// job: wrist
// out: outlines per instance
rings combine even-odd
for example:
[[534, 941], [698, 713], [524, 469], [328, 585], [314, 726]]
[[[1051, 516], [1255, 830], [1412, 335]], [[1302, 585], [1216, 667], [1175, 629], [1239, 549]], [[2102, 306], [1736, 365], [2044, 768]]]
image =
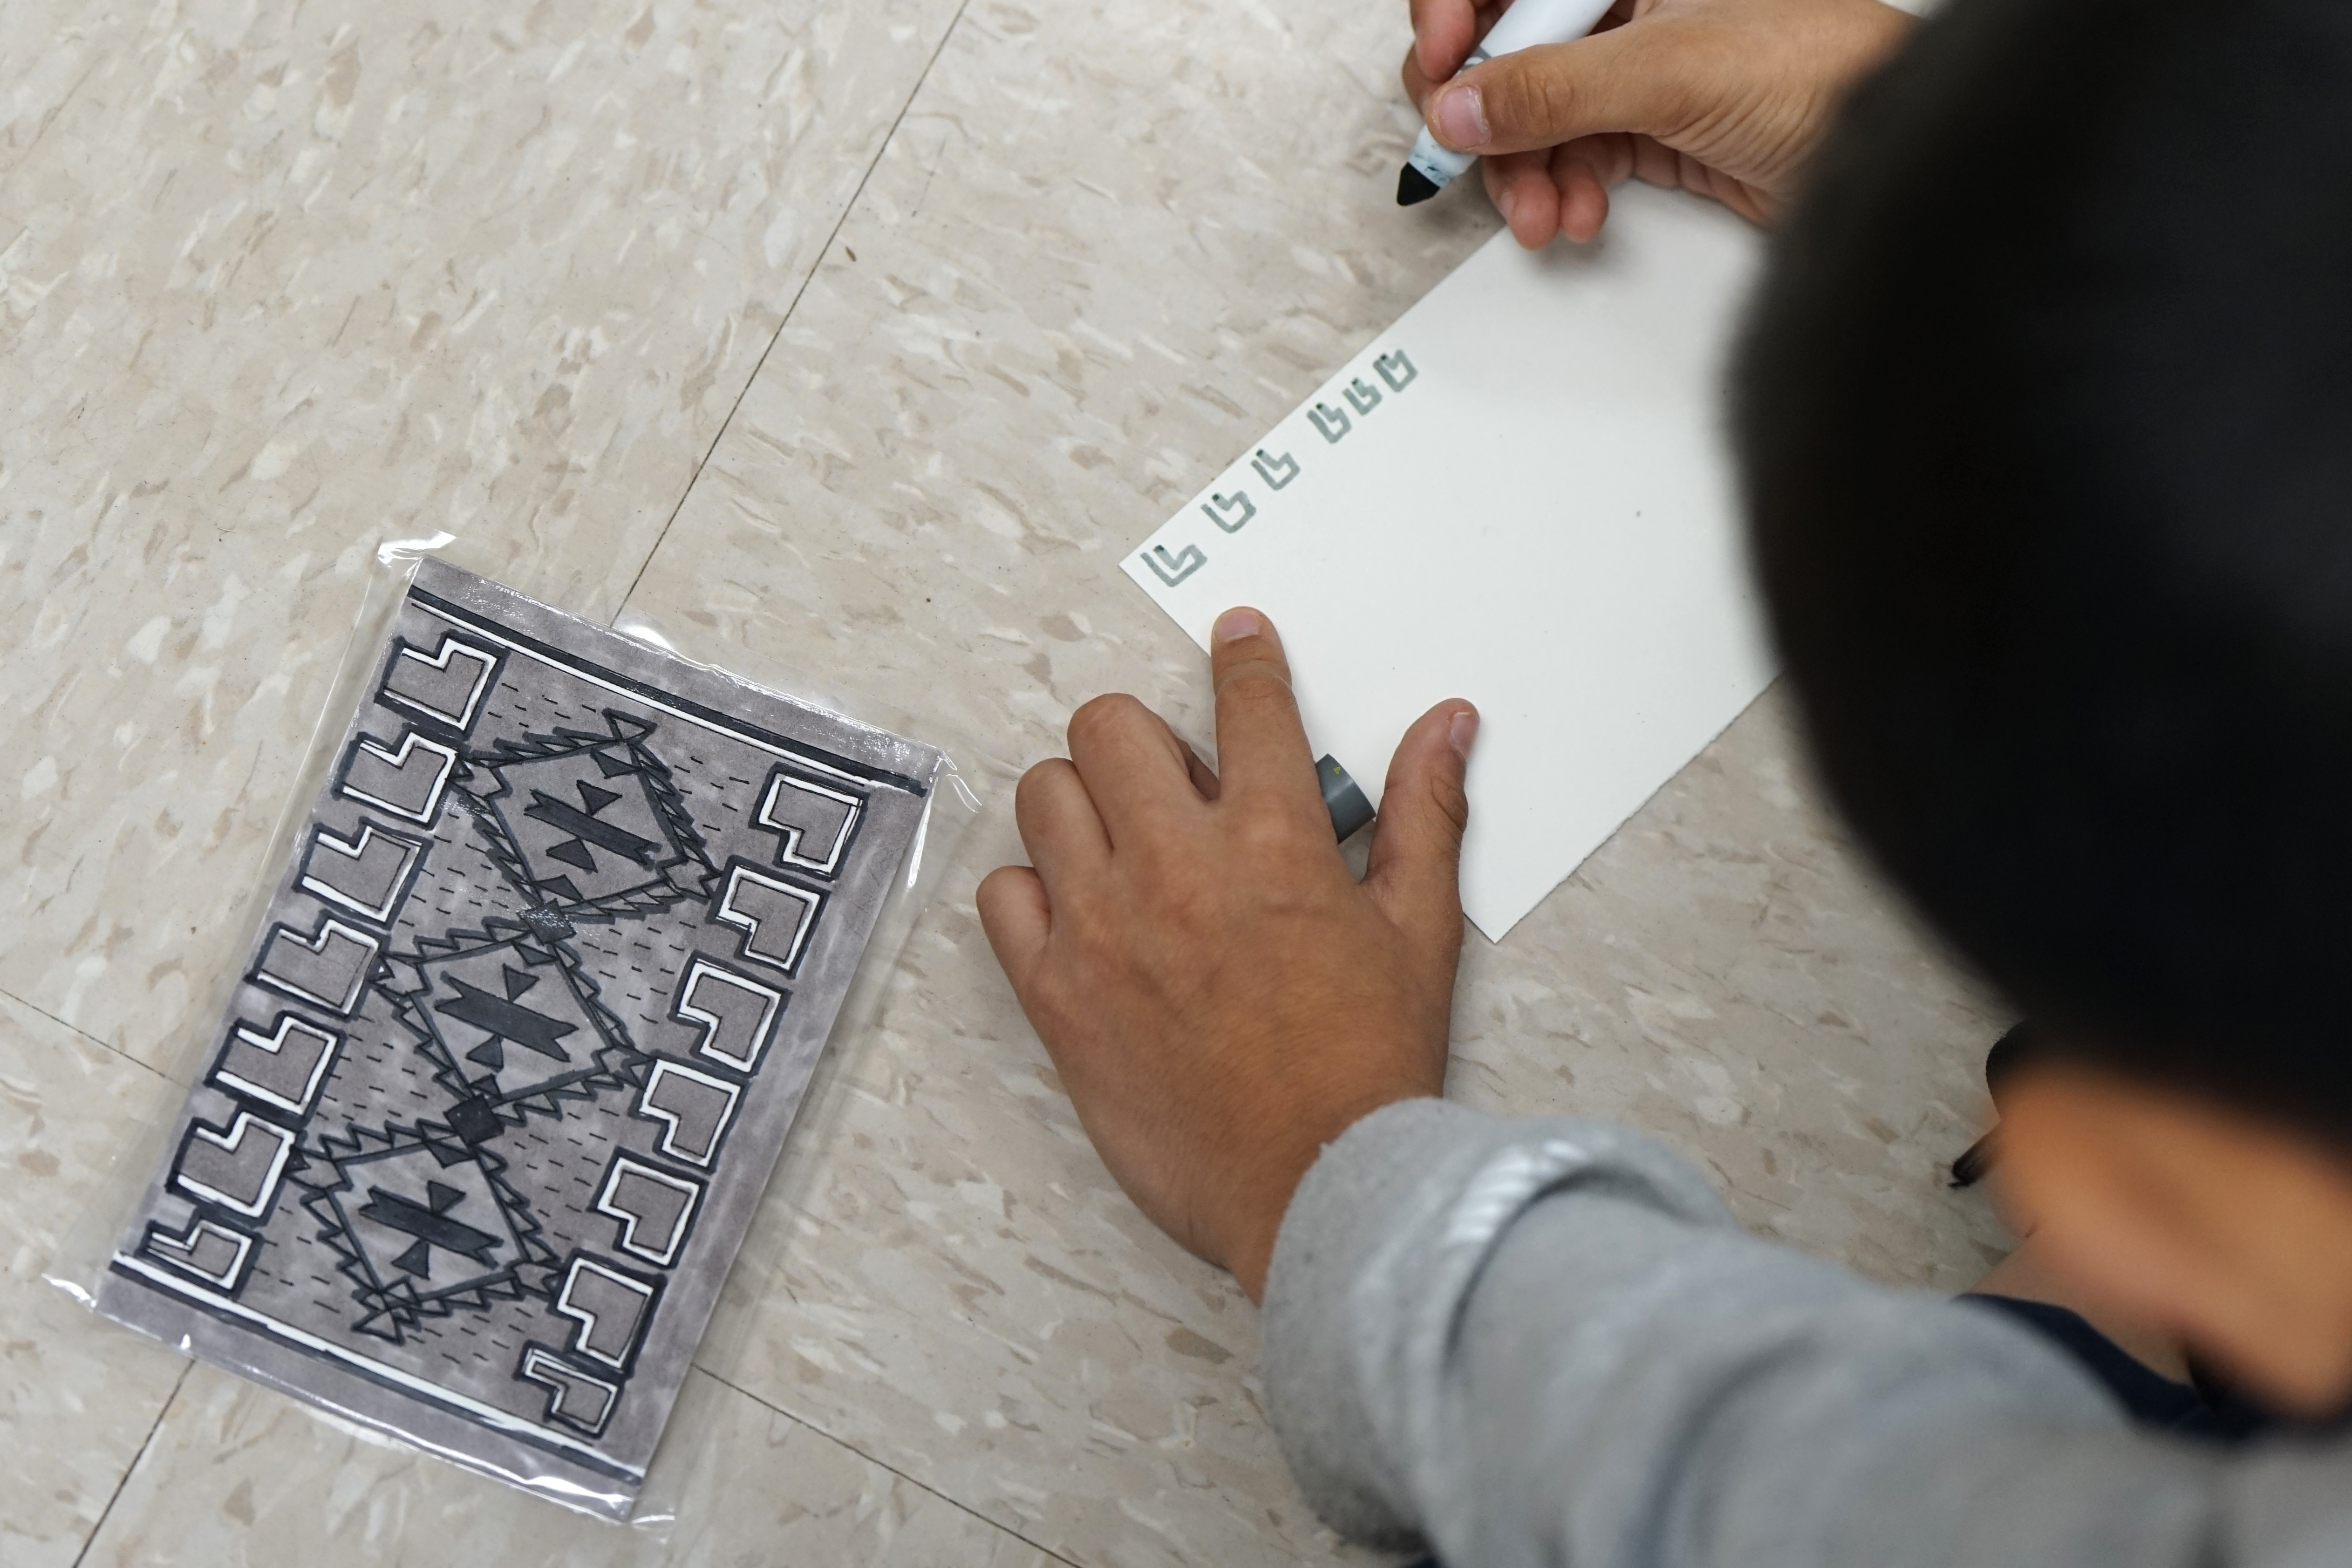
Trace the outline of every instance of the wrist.
[[1254, 1303], [1264, 1303], [1266, 1280], [1280, 1229], [1297, 1188], [1327, 1148], [1360, 1120], [1387, 1106], [1405, 1100], [1433, 1097], [1434, 1091], [1402, 1086], [1365, 1097], [1317, 1121], [1302, 1138], [1295, 1126], [1287, 1137], [1267, 1140], [1269, 1157], [1259, 1164], [1258, 1172], [1246, 1184], [1245, 1194], [1232, 1207], [1234, 1222], [1221, 1260]]

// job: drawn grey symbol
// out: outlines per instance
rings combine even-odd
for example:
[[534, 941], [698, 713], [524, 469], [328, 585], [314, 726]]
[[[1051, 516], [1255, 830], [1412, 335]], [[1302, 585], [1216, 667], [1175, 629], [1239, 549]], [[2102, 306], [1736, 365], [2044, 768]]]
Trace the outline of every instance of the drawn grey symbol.
[[529, 1344], [516, 1375], [521, 1380], [543, 1385], [551, 1391], [543, 1419], [560, 1422], [592, 1436], [601, 1436], [616, 1405], [621, 1390], [617, 1384], [587, 1373], [540, 1344]]
[[232, 1029], [210, 1077], [213, 1083], [234, 1093], [265, 1103], [297, 1116], [306, 1115], [344, 1037], [281, 1011], [277, 1016], [273, 1031], [268, 1034], [240, 1020]]
[[740, 859], [730, 861], [722, 890], [712, 913], [717, 921], [742, 930], [740, 954], [774, 966], [789, 974], [795, 971], [824, 900], [824, 894], [763, 874]]
[[177, 1235], [158, 1224], [151, 1224], [140, 1250], [144, 1255], [217, 1289], [234, 1293], [242, 1283], [245, 1266], [253, 1252], [254, 1237], [201, 1218]]
[[860, 795], [835, 784], [780, 765], [772, 772], [754, 819], [758, 826], [783, 835], [776, 861], [830, 879], [835, 875], [855, 836], [865, 805]]
[[698, 954], [684, 972], [671, 1015], [674, 1019], [699, 1026], [702, 1033], [695, 1052], [749, 1076], [753, 1070], [773, 1035], [776, 1021], [786, 1005], [787, 993]]
[[339, 795], [376, 806], [429, 827], [436, 819], [446, 791], [457, 769], [457, 751], [431, 740], [412, 730], [404, 730], [396, 747], [388, 747], [363, 733], [356, 739], [335, 789]]
[[701, 1041], [696, 1041], [695, 1053], [749, 1075], [760, 1067], [760, 1056], [776, 1034], [776, 1020], [783, 1010], [785, 992], [697, 954], [677, 984], [677, 1000], [670, 1008], [670, 1018], [701, 1027]]
[[1309, 412], [1310, 422], [1328, 443], [1336, 444], [1350, 431], [1351, 424], [1346, 413], [1318, 402]]
[[1165, 546], [1154, 546], [1143, 555], [1145, 562], [1164, 584], [1172, 587], [1181, 584], [1205, 564], [1205, 554], [1198, 546], [1187, 544], [1175, 557], [1171, 557]]
[[452, 1139], [427, 1122], [410, 1128], [394, 1122], [379, 1132], [354, 1122], [348, 1136], [328, 1134], [318, 1141], [310, 1163], [324, 1171], [294, 1178], [310, 1193], [303, 1205], [321, 1226], [317, 1237], [333, 1251], [361, 1312], [350, 1328], [397, 1344], [426, 1318], [446, 1318], [457, 1308], [487, 1312], [494, 1301], [523, 1300], [525, 1268], [542, 1279], [560, 1265], [520, 1192], [504, 1178], [507, 1164], [495, 1154]]
[[499, 661], [496, 652], [461, 640], [454, 634], [445, 634], [436, 651], [430, 655], [403, 641], [397, 641], [379, 694], [386, 703], [404, 708], [462, 731], [470, 726], [491, 683]]
[[622, 1154], [615, 1156], [594, 1205], [598, 1212], [621, 1221], [616, 1246], [623, 1251], [666, 1268], [675, 1262], [686, 1240], [702, 1191], [699, 1182], [662, 1171]]
[[583, 1254], [572, 1258], [554, 1301], [554, 1310], [577, 1323], [569, 1351], [623, 1373], [629, 1369], [644, 1329], [651, 1317], [657, 1285]]
[[305, 891], [379, 925], [389, 925], [424, 864], [429, 841], [380, 828], [375, 823], [362, 820], [355, 836], [345, 839], [323, 823], [317, 826], [299, 872], [298, 885]]
[[704, 1168], [713, 1166], [741, 1093], [733, 1083], [673, 1061], [660, 1060], [654, 1065], [634, 1113], [664, 1126], [658, 1147], [667, 1154]]
[[560, 1099], [593, 1099], [599, 1090], [639, 1084], [636, 1069], [647, 1059], [635, 1048], [621, 1020], [599, 999], [599, 988], [575, 952], [561, 942], [541, 938], [522, 923], [493, 917], [480, 932], [454, 929], [446, 938], [419, 937], [415, 951], [390, 954], [380, 984], [437, 1069], [435, 1079], [467, 1109], [468, 1125], [451, 1127], [471, 1143], [497, 1134], [480, 1113], [491, 1107], [511, 1107], [505, 1120], [520, 1126], [526, 1110], [561, 1115]]
[[709, 868], [703, 842], [667, 766], [646, 744], [656, 726], [632, 714], [607, 709], [607, 734], [564, 729], [551, 736], [500, 737], [493, 748], [467, 759], [478, 776], [457, 792], [475, 821], [489, 837], [491, 858], [530, 902], [576, 919], [653, 913], [703, 893]]
[[1244, 490], [1231, 496], [1213, 493], [1210, 500], [1200, 509], [1223, 531], [1229, 533], [1237, 532], [1255, 516], [1255, 508]]
[[1263, 447], [1257, 450], [1252, 466], [1270, 489], [1279, 491], [1297, 477], [1301, 467], [1290, 454], [1285, 454], [1278, 458], [1271, 458]]
[[267, 940], [263, 958], [251, 975], [253, 982], [349, 1017], [356, 1009], [380, 949], [376, 938], [329, 916], [315, 934], [307, 937], [283, 923], [273, 926]]
[[187, 1194], [251, 1219], [260, 1219], [269, 1210], [294, 1151], [296, 1133], [241, 1110], [226, 1130], [197, 1121], [191, 1125], [173, 1172], [173, 1184]]
[[1377, 357], [1374, 362], [1374, 368], [1391, 391], [1400, 392], [1417, 377], [1417, 369], [1404, 353], [1401, 350]]
[[1355, 378], [1344, 391], [1345, 398], [1359, 415], [1369, 415], [1381, 401], [1381, 394], [1360, 378]]

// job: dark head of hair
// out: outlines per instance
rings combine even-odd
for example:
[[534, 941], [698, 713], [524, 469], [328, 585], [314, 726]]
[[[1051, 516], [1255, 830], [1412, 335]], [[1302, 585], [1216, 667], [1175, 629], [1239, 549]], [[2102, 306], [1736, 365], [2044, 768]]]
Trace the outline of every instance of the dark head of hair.
[[2352, 1120], [2352, 6], [2342, 0], [1956, 0], [1853, 100], [1779, 237], [1736, 370], [1736, 439], [1771, 618], [1830, 788], [1872, 850], [1943, 931], [2038, 1021], [2106, 1064], [2345, 1132]]

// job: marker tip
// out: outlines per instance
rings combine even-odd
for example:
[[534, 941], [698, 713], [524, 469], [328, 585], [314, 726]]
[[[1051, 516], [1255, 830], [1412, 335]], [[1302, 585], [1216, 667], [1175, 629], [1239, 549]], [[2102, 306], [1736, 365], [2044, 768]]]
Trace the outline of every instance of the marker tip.
[[1410, 206], [1428, 200], [1439, 194], [1441, 187], [1411, 164], [1406, 164], [1401, 172], [1396, 202], [1402, 206]]

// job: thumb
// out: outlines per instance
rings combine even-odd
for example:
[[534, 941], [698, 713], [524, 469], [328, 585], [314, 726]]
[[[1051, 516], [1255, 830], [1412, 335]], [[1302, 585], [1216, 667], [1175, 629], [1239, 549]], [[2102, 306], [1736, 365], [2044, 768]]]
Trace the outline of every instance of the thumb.
[[1462, 73], [1429, 98], [1423, 107], [1428, 125], [1439, 142], [1454, 150], [1487, 155], [1547, 148], [1595, 133], [1631, 132], [1664, 138], [1675, 129], [1687, 100], [1692, 51], [1675, 47], [1658, 22], [1638, 21], [1572, 42], [1532, 47], [1494, 58]]
[[1451, 953], [1460, 942], [1459, 858], [1467, 818], [1466, 762], [1479, 722], [1475, 710], [1459, 700], [1449, 700], [1428, 711], [1408, 730], [1392, 759], [1380, 808], [1364, 886], [1391, 920], [1416, 940], [1433, 942]]

